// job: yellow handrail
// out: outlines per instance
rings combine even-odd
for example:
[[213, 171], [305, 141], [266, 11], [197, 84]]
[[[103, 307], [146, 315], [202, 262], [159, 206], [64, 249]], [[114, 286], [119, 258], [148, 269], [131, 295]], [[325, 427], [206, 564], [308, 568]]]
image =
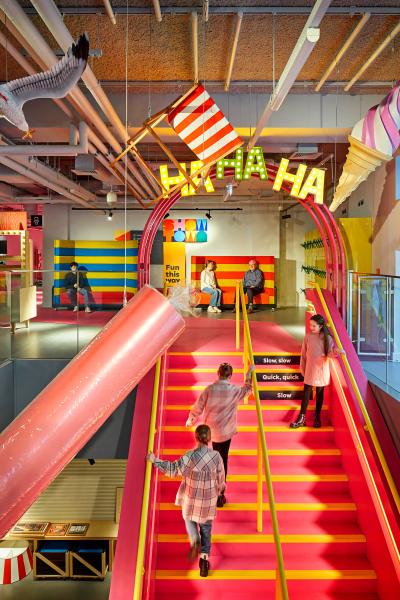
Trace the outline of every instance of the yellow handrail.
[[[390, 489], [398, 511], [400, 512], [400, 498], [385, 457], [371, 421], [363, 399], [346, 355], [342, 355], [342, 359], [348, 376], [356, 398], [372, 440]], [[327, 317], [329, 317], [329, 324], [332, 330], [337, 347], [343, 349], [339, 336], [335, 327], [328, 307], [319, 285], [315, 282], [310, 283], [315, 287], [320, 301]]]
[[[258, 440], [261, 447], [263, 463], [269, 499], [269, 506], [272, 524], [277, 560], [276, 599], [289, 600], [286, 577], [283, 561], [283, 557], [280, 537], [274, 495], [272, 484], [270, 468], [266, 443], [264, 426], [261, 407], [256, 375], [255, 370], [252, 373], [253, 393], [255, 398], [258, 423]], [[240, 298], [242, 306], [244, 327], [244, 340], [246, 340], [247, 346], [246, 351], [249, 356], [250, 364], [254, 365], [254, 357], [251, 340], [250, 330], [244, 295], [243, 287], [240, 283]], [[261, 494], [261, 512], [262, 510], [262, 496]], [[260, 512], [257, 509], [257, 518]], [[257, 494], [258, 498], [259, 503], [259, 494]]]
[[235, 301], [236, 317], [236, 349], [238, 350], [240, 347], [240, 291], [239, 293], [240, 285], [240, 281], [236, 281]]
[[[150, 488], [152, 469], [152, 464], [147, 460], [146, 465], [143, 493], [142, 507], [139, 534], [134, 590], [133, 595], [133, 600], [141, 600], [144, 571], [144, 561], [146, 542], [149, 502]], [[149, 432], [148, 443], [148, 453], [154, 450], [155, 427], [156, 421], [158, 403], [161, 363], [161, 358], [156, 363], [153, 393]]]
[[393, 559], [396, 570], [400, 571], [400, 554], [379, 493], [372, 471], [365, 452], [347, 399], [339, 378], [335, 364], [332, 365], [333, 377], [338, 383], [338, 387], [340, 392], [339, 397], [341, 403], [344, 411], [345, 418], [349, 426], [349, 431], [360, 458], [361, 465], [367, 480], [367, 485], [372, 493], [375, 497], [379, 510], [378, 518], [383, 526], [387, 529], [389, 535], [390, 545], [388, 549]]

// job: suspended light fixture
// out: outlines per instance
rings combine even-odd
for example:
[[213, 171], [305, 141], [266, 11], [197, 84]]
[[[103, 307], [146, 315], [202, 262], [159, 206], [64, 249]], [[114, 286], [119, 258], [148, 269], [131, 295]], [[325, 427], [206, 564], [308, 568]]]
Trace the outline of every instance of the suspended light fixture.
[[212, 219], [211, 211], [212, 210], [208, 209], [208, 212], [205, 213], [206, 218], [211, 221]]
[[107, 194], [106, 199], [107, 204], [111, 207], [112, 206], [114, 206], [117, 202], [117, 196], [116, 192], [111, 189]]

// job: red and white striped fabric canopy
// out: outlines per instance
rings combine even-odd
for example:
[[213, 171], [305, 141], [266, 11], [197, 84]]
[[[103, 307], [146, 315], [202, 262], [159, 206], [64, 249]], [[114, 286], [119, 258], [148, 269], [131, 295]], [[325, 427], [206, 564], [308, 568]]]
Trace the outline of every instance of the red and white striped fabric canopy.
[[24, 578], [29, 574], [32, 569], [32, 554], [28, 542], [24, 540], [16, 541], [9, 540], [0, 542], [0, 584], [11, 584]]
[[222, 112], [200, 83], [195, 89], [168, 113], [168, 121], [174, 130], [204, 164], [213, 163], [242, 145], [243, 141], [237, 134]]

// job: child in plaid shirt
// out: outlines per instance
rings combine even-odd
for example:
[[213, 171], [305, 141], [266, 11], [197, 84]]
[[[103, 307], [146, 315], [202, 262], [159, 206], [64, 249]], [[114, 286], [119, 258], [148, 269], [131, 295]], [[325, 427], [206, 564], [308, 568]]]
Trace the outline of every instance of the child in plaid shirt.
[[157, 468], [170, 477], [181, 475], [183, 479], [180, 485], [176, 498], [175, 504], [182, 507], [182, 514], [190, 541], [191, 547], [188, 556], [189, 560], [193, 560], [201, 551], [199, 563], [201, 577], [207, 577], [209, 568], [209, 556], [211, 548], [211, 536], [212, 522], [216, 515], [216, 506], [219, 495], [225, 491], [225, 476], [222, 458], [218, 452], [207, 447], [211, 437], [210, 427], [203, 424], [196, 427], [195, 436], [197, 443], [197, 447], [189, 451], [179, 459], [173, 462], [158, 459], [153, 453], [149, 453], [147, 458]]

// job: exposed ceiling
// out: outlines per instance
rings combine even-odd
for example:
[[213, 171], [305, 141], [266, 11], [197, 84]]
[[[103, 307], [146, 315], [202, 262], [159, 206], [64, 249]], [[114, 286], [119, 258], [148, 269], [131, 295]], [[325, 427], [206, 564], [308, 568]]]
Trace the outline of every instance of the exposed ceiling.
[[[112, 25], [102, 0], [63, 0], [56, 2], [66, 26], [75, 39], [84, 31], [88, 32], [92, 51], [89, 64], [107, 94], [120, 96], [118, 110], [123, 120], [125, 89], [127, 83], [130, 101], [137, 92], [154, 99], [160, 93], [180, 94], [193, 83], [193, 42], [191, 25], [192, 11], [198, 13], [198, 75], [210, 91], [222, 92], [227, 75], [238, 12], [243, 12], [228, 97], [240, 94], [270, 93], [283, 72], [314, 4], [312, 0], [292, 0], [263, 2], [259, 0], [211, 0], [209, 4], [209, 18], [206, 23], [202, 17], [202, 2], [189, 0], [161, 0], [162, 22], [157, 22], [151, 0], [111, 0], [116, 16], [116, 25]], [[345, 95], [344, 87], [400, 22], [400, 5], [398, 0], [377, 1], [333, 0], [320, 24], [320, 38], [289, 92], [316, 95], [315, 87], [365, 13], [371, 16], [341, 60], [336, 65], [321, 88], [321, 94]], [[400, 34], [396, 34], [370, 66], [361, 75], [348, 94], [385, 94], [399, 77], [400, 57]], [[112, 175], [98, 163], [94, 173], [88, 171], [80, 175], [72, 158], [52, 158], [47, 161], [48, 167], [63, 174], [97, 196], [100, 204], [112, 181]], [[331, 138], [325, 130], [317, 149], [317, 157], [306, 162], [315, 165], [326, 158], [327, 186], [332, 186], [345, 159], [347, 129], [333, 128]], [[14, 186], [17, 196], [28, 193], [41, 196], [49, 193], [46, 187], [20, 174], [16, 175], [4, 166], [0, 166], [0, 181]], [[53, 51], [60, 55], [60, 46], [28, 0], [19, 0], [19, 4]], [[20, 65], [0, 44], [0, 81], [4, 82], [27, 75]], [[38, 129], [35, 143], [64, 141], [69, 131], [52, 117], [50, 125]], [[0, 9], [0, 31], [28, 61], [35, 71], [42, 70], [23, 46], [23, 40], [15, 38]], [[148, 160], [156, 166], [165, 160], [158, 146], [147, 141], [142, 148]], [[181, 161], [189, 160], [194, 157], [185, 145], [172, 138], [167, 144]], [[235, 196], [262, 196], [258, 182], [247, 186], [241, 185]], [[6, 135], [14, 142], [20, 141], [10, 125], [0, 119], [0, 134]], [[288, 154], [295, 151], [296, 147], [288, 127], [286, 134]], [[272, 161], [280, 156], [263, 144]], [[130, 134], [141, 122], [131, 122]], [[107, 118], [97, 107], [98, 112], [110, 128]], [[72, 108], [75, 123], [81, 118]], [[60, 199], [53, 189], [52, 202]], [[80, 88], [87, 90], [81, 81]]]

